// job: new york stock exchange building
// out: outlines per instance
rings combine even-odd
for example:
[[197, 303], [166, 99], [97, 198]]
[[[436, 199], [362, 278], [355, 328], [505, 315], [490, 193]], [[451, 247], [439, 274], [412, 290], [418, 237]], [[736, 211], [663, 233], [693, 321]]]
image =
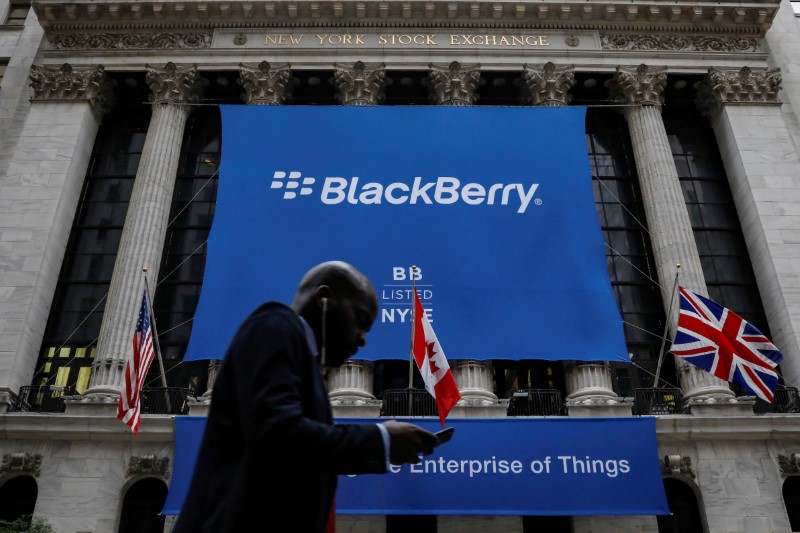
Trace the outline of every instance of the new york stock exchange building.
[[[800, 531], [800, 2], [785, 0], [722, 1], [264, 0], [0, 0], [0, 411], [0, 519], [36, 522], [58, 533], [169, 532], [180, 510], [225, 348], [239, 321], [262, 300], [290, 301], [300, 276], [315, 262], [342, 258], [362, 269], [375, 284], [380, 308], [366, 347], [326, 378], [334, 415], [340, 420], [409, 420], [434, 431], [441, 428], [436, 402], [409, 356], [411, 305], [417, 290], [462, 394], [444, 423], [457, 429], [453, 439], [417, 466], [401, 466], [384, 475], [340, 476], [336, 505], [340, 532], [604, 532], [757, 533]], [[116, 417], [144, 293], [149, 295], [157, 356], [144, 381], [138, 434]], [[737, 342], [709, 346], [696, 358], [677, 356], [687, 294], [702, 295], [725, 311], [704, 318]], [[761, 331], [783, 356], [776, 366], [748, 341], [748, 323]], [[292, 531], [290, 516], [266, 516], [254, 529]]]

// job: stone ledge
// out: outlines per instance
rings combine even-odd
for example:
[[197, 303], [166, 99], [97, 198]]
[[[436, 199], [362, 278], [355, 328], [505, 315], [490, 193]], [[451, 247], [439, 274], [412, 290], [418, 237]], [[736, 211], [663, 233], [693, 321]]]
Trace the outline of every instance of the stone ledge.
[[521, 2], [514, 0], [490, 1], [414, 1], [392, 0], [376, 2], [296, 0], [262, 1], [225, 1], [190, 0], [179, 2], [129, 0], [97, 3], [93, 0], [38, 0], [32, 4], [41, 25], [47, 31], [66, 29], [157, 29], [178, 25], [181, 29], [224, 27], [359, 27], [494, 27], [501, 24], [505, 27], [570, 28], [580, 29], [599, 28], [618, 30], [630, 28], [664, 31], [667, 25], [672, 32], [680, 31], [749, 33], [763, 35], [771, 25], [780, 5], [777, 0], [757, 0], [749, 3], [704, 1], [689, 3], [678, 3], [666, 0], [610, 1]]

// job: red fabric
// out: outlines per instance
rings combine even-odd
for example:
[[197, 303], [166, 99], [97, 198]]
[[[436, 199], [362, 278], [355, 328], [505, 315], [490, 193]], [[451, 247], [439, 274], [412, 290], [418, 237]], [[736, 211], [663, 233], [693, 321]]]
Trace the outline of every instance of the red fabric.
[[143, 291], [142, 303], [132, 343], [133, 347], [132, 357], [126, 362], [123, 386], [118, 403], [118, 418], [131, 428], [133, 434], [137, 435], [140, 425], [140, 414], [141, 410], [140, 395], [148, 370], [155, 356], [147, 295], [146, 291]]
[[328, 518], [325, 531], [328, 533], [335, 533], [335, 497], [333, 502], [332, 501]]
[[427, 390], [436, 400], [441, 426], [445, 426], [445, 418], [461, 397], [459, 390], [442, 348], [439, 343], [420, 301], [417, 291], [414, 288], [415, 305], [413, 339], [413, 354]]

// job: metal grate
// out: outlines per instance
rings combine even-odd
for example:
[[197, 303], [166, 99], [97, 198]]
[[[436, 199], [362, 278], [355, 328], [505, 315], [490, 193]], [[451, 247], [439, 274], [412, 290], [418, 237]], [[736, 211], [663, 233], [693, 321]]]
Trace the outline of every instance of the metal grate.
[[427, 390], [421, 389], [405, 388], [407, 389], [387, 389], [381, 394], [382, 404], [380, 416], [438, 416], [438, 411], [434, 397], [429, 394]]
[[564, 407], [560, 391], [555, 389], [516, 389], [508, 392], [509, 405], [507, 411], [507, 416], [560, 416], [565, 414]]
[[166, 387], [168, 388], [143, 388], [140, 395], [141, 401], [141, 414], [167, 414], [186, 415], [189, 411], [189, 407], [187, 399], [188, 395], [188, 389], [182, 388]]
[[40, 386], [25, 386], [21, 387], [17, 400], [11, 411], [18, 412], [63, 413], [65, 409], [64, 396], [71, 396], [75, 394], [74, 388], [69, 387], [50, 385], [44, 385]]
[[682, 391], [677, 388], [639, 388], [630, 392], [628, 396], [633, 396], [634, 401], [633, 406], [633, 415], [650, 415], [681, 414], [685, 412], [683, 406]]
[[800, 394], [797, 388], [793, 387], [778, 387], [775, 391], [773, 401], [769, 403], [757, 397], [754, 407], [754, 413], [758, 414], [775, 413], [796, 413], [800, 412]]

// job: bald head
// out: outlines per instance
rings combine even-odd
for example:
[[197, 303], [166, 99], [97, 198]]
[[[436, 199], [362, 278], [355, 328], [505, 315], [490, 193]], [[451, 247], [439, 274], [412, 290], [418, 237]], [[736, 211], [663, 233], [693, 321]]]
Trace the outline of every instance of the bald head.
[[340, 365], [366, 343], [365, 337], [377, 314], [377, 295], [371, 282], [364, 274], [348, 263], [340, 261], [329, 261], [314, 266], [301, 278], [292, 306], [309, 324], [314, 331], [317, 338], [318, 344], [322, 345], [322, 309], [326, 309], [326, 343], [328, 364], [335, 366]]

